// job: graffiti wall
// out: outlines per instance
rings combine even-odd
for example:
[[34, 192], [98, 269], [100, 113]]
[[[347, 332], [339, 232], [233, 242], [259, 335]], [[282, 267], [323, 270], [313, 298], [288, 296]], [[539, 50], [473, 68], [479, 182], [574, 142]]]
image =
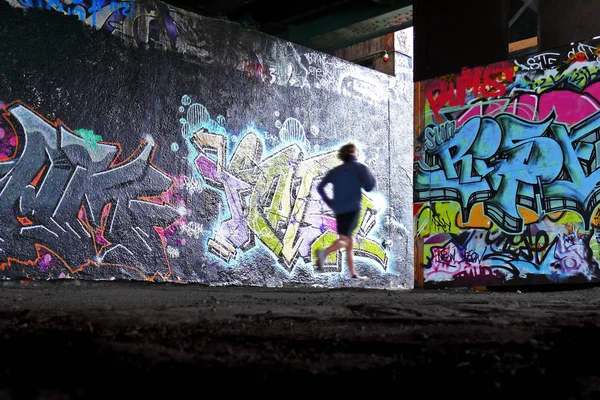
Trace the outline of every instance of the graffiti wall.
[[[157, 1], [71, 1], [3, 0], [0, 4], [0, 35], [4, 65], [0, 73], [0, 279], [124, 279], [233, 285], [342, 287], [352, 285], [380, 288], [409, 288], [413, 282], [412, 189], [412, 177], [409, 171], [412, 155], [412, 98], [409, 57], [397, 57], [402, 75], [392, 77], [228, 23], [194, 15]], [[315, 270], [315, 251], [337, 239], [335, 217], [318, 195], [315, 188], [328, 170], [340, 164], [336, 150], [350, 140], [359, 145], [360, 159], [374, 171], [378, 190], [363, 195], [354, 252], [357, 271], [371, 279], [359, 284], [348, 278], [344, 252], [330, 254], [322, 273]]]
[[423, 269], [425, 282], [431, 284], [481, 285], [520, 283], [584, 282], [600, 279], [599, 260], [600, 152], [600, 41], [589, 41], [553, 51], [469, 70], [419, 84], [418, 119], [414, 169], [415, 233], [419, 260]]

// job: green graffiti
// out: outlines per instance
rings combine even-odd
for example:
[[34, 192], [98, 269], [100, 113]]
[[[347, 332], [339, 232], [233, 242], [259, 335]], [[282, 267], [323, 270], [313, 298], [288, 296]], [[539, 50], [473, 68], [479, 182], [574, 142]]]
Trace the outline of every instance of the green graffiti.
[[97, 151], [97, 145], [101, 140], [102, 142], [102, 138], [100, 135], [96, 135], [92, 130], [80, 129], [74, 131], [85, 141], [85, 145], [86, 149], [90, 150], [91, 149], [95, 151], [96, 149]]
[[581, 89], [583, 89], [597, 80], [600, 76], [600, 67], [590, 63], [581, 64], [581, 63], [571, 65], [568, 69], [563, 71], [549, 70], [541, 74], [537, 72], [532, 73], [528, 71], [519, 70], [519, 74], [517, 80], [517, 86], [522, 89], [526, 89], [531, 91], [535, 91], [539, 93], [555, 88], [558, 83], [565, 81]]
[[[326, 248], [330, 246], [338, 239], [338, 235], [331, 231], [327, 231], [321, 235], [318, 239], [314, 241], [311, 247], [311, 252], [313, 255], [313, 263], [316, 265], [317, 260], [316, 255], [316, 250]], [[339, 263], [338, 258], [338, 252], [333, 252], [327, 256], [326, 261], [325, 259], [324, 267], [326, 270], [330, 268], [337, 268]]]

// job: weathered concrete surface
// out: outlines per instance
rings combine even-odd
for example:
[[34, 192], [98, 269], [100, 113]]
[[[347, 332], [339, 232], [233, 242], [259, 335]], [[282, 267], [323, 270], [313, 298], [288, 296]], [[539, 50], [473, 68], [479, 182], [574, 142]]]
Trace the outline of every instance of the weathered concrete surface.
[[[63, 277], [93, 280], [127, 279], [277, 287], [291, 284], [335, 288], [346, 286], [335, 272], [344, 272], [343, 264], [330, 257], [324, 273], [314, 273], [314, 250], [335, 240], [333, 215], [314, 189], [329, 169], [340, 163], [335, 152], [350, 139], [359, 145], [359, 159], [373, 170], [378, 189], [363, 198], [365, 213], [358, 224], [356, 258], [357, 273], [369, 276], [371, 288], [413, 287], [413, 87], [411, 58], [399, 53], [394, 55], [397, 78], [218, 19], [204, 18], [155, 0], [131, 1], [131, 18], [119, 18], [108, 4], [94, 21], [95, 10], [109, 0], [85, 3], [91, 10], [86, 23], [56, 10], [70, 10], [73, 1], [30, 2], [22, 0], [0, 1], [0, 60], [9, 60], [10, 67], [0, 68], [0, 111], [0, 143], [0, 263], [0, 279], [59, 279]], [[59, 120], [68, 133], [54, 145], [57, 129], [43, 123]], [[81, 204], [86, 206], [89, 228], [78, 219]], [[32, 181], [44, 190], [29, 202]], [[87, 232], [106, 227], [96, 240]], [[17, 213], [12, 206], [23, 197], [23, 208]], [[42, 176], [35, 175], [50, 163], [61, 168], [47, 168]], [[133, 160], [144, 166], [130, 171]], [[154, 197], [165, 203], [157, 208]]]
[[528, 396], [558, 398], [588, 398], [598, 395], [598, 351], [600, 289], [543, 293], [506, 293], [451, 291], [391, 291], [235, 288], [221, 288], [187, 285], [124, 283], [33, 282], [26, 284], [14, 283], [0, 287], [0, 377], [2, 398], [68, 399], [129, 397], [196, 398], [207, 396], [215, 387], [227, 388], [227, 392], [276, 394], [273, 389], [312, 393], [327, 385], [337, 392], [384, 389], [386, 393], [421, 396], [459, 394], [461, 398], [500, 398]]

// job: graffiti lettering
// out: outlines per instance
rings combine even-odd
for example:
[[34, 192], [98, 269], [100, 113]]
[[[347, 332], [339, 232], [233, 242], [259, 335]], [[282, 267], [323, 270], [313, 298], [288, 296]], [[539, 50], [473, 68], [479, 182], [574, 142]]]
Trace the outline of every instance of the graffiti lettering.
[[590, 61], [596, 61], [600, 51], [596, 44], [582, 43], [578, 43], [571, 46], [560, 49], [556, 51], [541, 53], [515, 60], [515, 65], [522, 71], [543, 72], [552, 70], [556, 72], [566, 68], [574, 63], [578, 63]]
[[493, 233], [488, 231], [485, 236], [485, 243], [493, 253], [484, 255], [484, 259], [492, 259], [500, 255], [508, 255], [513, 259], [518, 259], [539, 264], [545, 256], [549, 248], [553, 247], [555, 243], [550, 241], [548, 234], [544, 231], [538, 231], [533, 238], [530, 228], [520, 235], [510, 235], [499, 232]]
[[550, 53], [543, 53], [535, 55], [527, 59], [527, 68], [536, 70], [537, 69], [542, 69], [551, 68], [555, 65], [558, 60], [558, 56], [560, 56], [560, 53], [548, 52]]
[[508, 233], [521, 233], [525, 224], [516, 206], [524, 207], [535, 212], [549, 213], [568, 210], [579, 212], [584, 218], [588, 227], [595, 208], [600, 202], [600, 189], [596, 184], [600, 179], [597, 153], [593, 151], [599, 140], [597, 132], [600, 127], [600, 113], [596, 113], [587, 119], [571, 127], [556, 122], [553, 115], [542, 122], [531, 122], [509, 114], [500, 114], [495, 117], [473, 117], [451, 139], [429, 152], [436, 157], [429, 162], [419, 161], [416, 182], [416, 196], [418, 201], [433, 200], [454, 200], [460, 203], [463, 209], [463, 221], [467, 221], [472, 206], [483, 202], [486, 216]]
[[435, 227], [443, 231], [445, 230], [449, 230], [451, 228], [451, 224], [449, 216], [448, 217], [447, 212], [445, 216], [440, 213], [439, 214], [436, 210], [436, 205], [432, 203], [431, 210], [431, 221]]
[[505, 63], [495, 64], [484, 68], [464, 69], [460, 76], [448, 80], [438, 79], [428, 82], [426, 88], [426, 96], [435, 118], [439, 116], [439, 111], [447, 104], [453, 107], [466, 105], [467, 99], [467, 90], [475, 98], [481, 97], [486, 98], [502, 96], [506, 93], [506, 83], [512, 82], [514, 78], [514, 67], [512, 63], [507, 62]]
[[[120, 149], [115, 145], [100, 142], [90, 147], [84, 139], [62, 126], [53, 126], [22, 104], [5, 107], [7, 112], [22, 127], [23, 135], [19, 140], [19, 156], [0, 163], [0, 241], [8, 249], [19, 252], [11, 256], [30, 262], [39, 258], [41, 248], [51, 253], [73, 272], [89, 264], [134, 269], [144, 277], [154, 278], [160, 276], [165, 279], [171, 274], [160, 229], [174, 222], [180, 217], [175, 209], [158, 199], [173, 184], [173, 180], [151, 164], [154, 142], [148, 137], [136, 155], [118, 165], [115, 161]], [[20, 261], [9, 256], [3, 264], [4, 268]]]
[[54, 10], [69, 15], [76, 15], [80, 20], [85, 21], [91, 25], [99, 28], [103, 26], [111, 16], [114, 21], [126, 19], [125, 17], [134, 18], [134, 1], [130, 0], [93, 0], [90, 2], [85, 2], [81, 0], [68, 1], [64, 0], [18, 0], [19, 5], [24, 8], [41, 8], [49, 10]]
[[455, 273], [452, 277], [455, 279], [473, 278], [484, 277], [501, 277], [502, 275], [499, 270], [495, 270], [489, 267], [483, 266], [478, 266], [472, 268]]
[[555, 71], [551, 73], [537, 74], [528, 73], [517, 77], [514, 87], [523, 90], [541, 92], [551, 89], [561, 82], [567, 82], [572, 85], [580, 88], [584, 88], [596, 81], [600, 76], [600, 67], [592, 64], [574, 64], [563, 70]]
[[309, 64], [316, 64], [323, 65], [328, 62], [328, 60], [326, 54], [322, 53], [310, 52], [312, 53], [304, 53], [303, 56], [305, 57]]
[[415, 250], [422, 262], [426, 282], [445, 281], [460, 285], [479, 285], [526, 282], [535, 276], [535, 282], [558, 282], [600, 279], [600, 94], [600, 40], [596, 39], [488, 66], [465, 70], [458, 76], [449, 76], [425, 82], [420, 88], [427, 98], [420, 112], [420, 131], [415, 144], [414, 169], [415, 228], [418, 246]]
[[176, 13], [172, 13], [168, 5], [156, 2], [144, 4], [136, 3], [136, 17], [108, 24], [103, 27], [114, 35], [119, 36], [131, 42], [137, 46], [148, 44], [164, 50], [171, 49], [177, 49], [178, 44], [181, 45], [181, 41], [178, 41], [181, 29], [176, 23], [173, 17]]
[[335, 88], [336, 79], [334, 76], [334, 71], [336, 67], [326, 55], [321, 53], [316, 53], [304, 53], [303, 55], [308, 63], [308, 74], [312, 79], [315, 88], [322, 88], [330, 90]]
[[179, 249], [175, 248], [177, 247], [168, 246], [166, 250], [169, 257], [174, 258], [178, 258], [180, 255]]
[[169, 5], [159, 2], [135, 2], [131, 0], [92, 0], [91, 2], [60, 0], [5, 0], [16, 4], [22, 8], [32, 8], [36, 7], [50, 9], [70, 15], [77, 15], [79, 19], [99, 30], [104, 29], [116, 36], [120, 37], [135, 46], [143, 46], [147, 45], [165, 50], [176, 50], [182, 53], [194, 55], [201, 58], [206, 63], [210, 58], [205, 47], [206, 43], [197, 22], [184, 17], [181, 11]]
[[200, 193], [202, 190], [201, 182], [199, 180], [192, 178], [194, 177], [189, 177], [185, 175], [180, 175], [179, 178], [179, 185], [184, 188], [192, 195], [196, 193]]
[[204, 232], [204, 230], [203, 225], [197, 222], [192, 221], [184, 225], [182, 225], [180, 229], [182, 233], [186, 234], [187, 236], [192, 237], [196, 239], [199, 239]]
[[[451, 241], [442, 247], [436, 247], [432, 249], [432, 257], [429, 265], [426, 271], [426, 278], [430, 280], [467, 279], [474, 279], [482, 283], [500, 282], [504, 277], [506, 271], [500, 268], [493, 268], [480, 264], [480, 256], [474, 251], [458, 245], [455, 242]], [[491, 277], [493, 279], [486, 282], [481, 281]]]
[[[579, 274], [587, 276], [591, 276], [599, 264], [594, 260], [589, 247], [591, 236], [577, 233], [557, 235], [551, 238], [549, 233], [543, 231], [537, 232], [534, 236], [530, 230], [522, 235], [507, 235], [499, 232], [480, 234], [473, 231], [466, 242], [459, 247], [453, 240], [441, 247], [433, 247], [432, 255], [426, 268], [426, 275], [429, 280], [470, 279], [473, 284], [483, 284], [482, 276], [490, 276], [490, 271], [493, 276], [505, 279], [513, 278], [528, 274], [539, 273], [551, 274], [561, 277]], [[470, 248], [477, 248], [484, 252], [482, 256]]]
[[353, 76], [345, 76], [341, 82], [341, 91], [342, 95], [371, 102], [380, 102], [386, 99], [386, 93], [384, 88], [374, 83], [358, 79]]
[[249, 78], [253, 78], [254, 77], [258, 78], [264, 81], [266, 78], [265, 71], [261, 63], [259, 62], [250, 62], [246, 61], [243, 68], [246, 73], [247, 73]]
[[454, 136], [456, 129], [456, 121], [450, 121], [437, 126], [427, 127], [424, 134], [425, 138], [425, 145], [428, 150], [434, 150], [437, 146], [441, 145], [449, 140]]
[[[209, 251], [228, 262], [235, 258], [239, 250], [247, 250], [254, 246], [254, 237], [262, 241], [281, 261], [290, 270], [299, 258], [309, 263], [312, 259], [316, 248], [325, 246], [336, 239], [334, 218], [330, 211], [326, 211], [321, 200], [314, 189], [323, 173], [339, 163], [335, 151], [303, 159], [303, 153], [298, 144], [290, 145], [263, 160], [263, 145], [256, 134], [248, 132], [238, 144], [229, 164], [224, 163], [227, 146], [225, 136], [202, 129], [193, 135], [192, 140], [200, 154], [195, 162], [199, 171], [210, 186], [224, 191], [230, 216], [220, 224], [215, 236], [208, 241]], [[376, 224], [376, 210], [370, 199], [363, 195], [363, 207], [359, 219], [355, 254], [372, 258], [383, 266], [387, 266], [387, 254], [380, 244], [367, 237]], [[341, 259], [337, 254], [332, 254], [327, 261], [326, 270], [339, 270]], [[216, 159], [211, 158], [210, 154], [216, 154]]]
[[598, 47], [594, 46], [584, 43], [580, 43], [575, 47], [571, 48], [567, 55], [569, 59], [574, 60], [572, 59], [577, 59], [577, 61], [586, 61], [591, 60], [595, 61], [599, 53]]

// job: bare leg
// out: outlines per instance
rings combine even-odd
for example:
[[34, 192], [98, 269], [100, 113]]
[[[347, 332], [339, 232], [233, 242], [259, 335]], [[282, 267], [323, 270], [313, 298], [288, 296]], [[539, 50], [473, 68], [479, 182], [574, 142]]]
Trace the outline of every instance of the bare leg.
[[353, 239], [350, 237], [342, 236], [344, 239], [346, 243], [346, 258], [348, 269], [350, 273], [351, 276], [357, 275], [354, 267], [353, 252]]
[[340, 236], [332, 245], [328, 247], [325, 251], [326, 256], [338, 250], [347, 248], [348, 244], [347, 243], [348, 237], [341, 235]]

